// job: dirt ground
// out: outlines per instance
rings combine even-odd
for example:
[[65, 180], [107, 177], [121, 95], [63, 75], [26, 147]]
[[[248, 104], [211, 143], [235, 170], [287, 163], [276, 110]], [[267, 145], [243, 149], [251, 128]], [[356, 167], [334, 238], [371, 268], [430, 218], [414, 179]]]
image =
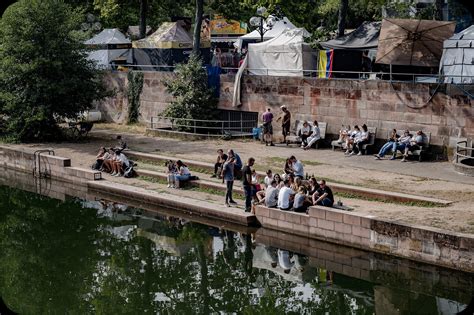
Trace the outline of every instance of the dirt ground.
[[[71, 158], [73, 165], [87, 167], [91, 165], [100, 146], [110, 146], [116, 144], [115, 135], [122, 134], [131, 149], [144, 152], [152, 152], [179, 158], [210, 162], [215, 162], [217, 148], [233, 148], [244, 160], [252, 155], [256, 160], [256, 169], [261, 170], [271, 169], [281, 174], [285, 158], [294, 155], [304, 163], [306, 173], [313, 174], [318, 178], [325, 178], [329, 181], [399, 192], [404, 192], [416, 195], [433, 197], [453, 201], [448, 207], [437, 207], [433, 208], [372, 201], [350, 198], [338, 198], [358, 212], [392, 220], [436, 227], [464, 233], [474, 233], [474, 178], [455, 173], [450, 162], [411, 162], [403, 163], [389, 160], [375, 161], [372, 156], [361, 156], [345, 157], [341, 151], [334, 151], [327, 149], [304, 151], [295, 146], [278, 145], [274, 147], [268, 147], [252, 140], [238, 140], [226, 141], [220, 140], [186, 141], [176, 139], [147, 137], [142, 134], [140, 128], [125, 129], [116, 125], [99, 125], [90, 135], [87, 140], [77, 143], [54, 143], [27, 145], [21, 146], [34, 147], [53, 148], [57, 155]], [[223, 203], [223, 197], [196, 191], [180, 190], [176, 194], [217, 203]], [[106, 180], [118, 181], [156, 190], [167, 190], [166, 186], [137, 179], [133, 180], [106, 176]]]

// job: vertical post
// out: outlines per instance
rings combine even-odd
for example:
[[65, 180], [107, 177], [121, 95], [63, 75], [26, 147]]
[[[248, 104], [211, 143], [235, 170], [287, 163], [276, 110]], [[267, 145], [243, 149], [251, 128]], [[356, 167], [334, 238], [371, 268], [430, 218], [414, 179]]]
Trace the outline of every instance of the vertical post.
[[265, 41], [264, 40], [264, 36], [263, 23], [263, 17], [260, 17], [260, 24], [259, 29], [261, 37], [261, 42]]
[[222, 131], [221, 129], [221, 134], [224, 134], [224, 121], [222, 121], [221, 123]]
[[243, 112], [240, 112], [240, 117], [241, 115], [240, 120], [241, 134], [243, 131]]
[[194, 132], [196, 135], [196, 120], [193, 120], [194, 128]]
[[153, 127], [153, 116], [151, 118], [150, 127], [151, 129], [155, 129]]

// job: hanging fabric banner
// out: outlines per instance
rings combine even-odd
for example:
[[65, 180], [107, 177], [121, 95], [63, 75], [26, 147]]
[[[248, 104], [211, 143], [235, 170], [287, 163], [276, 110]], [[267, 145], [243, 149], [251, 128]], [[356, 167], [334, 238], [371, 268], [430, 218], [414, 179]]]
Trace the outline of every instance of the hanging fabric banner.
[[333, 49], [329, 50], [320, 50], [319, 53], [319, 60], [318, 71], [319, 69], [318, 77], [321, 78], [331, 78], [332, 76], [332, 70], [334, 51]]

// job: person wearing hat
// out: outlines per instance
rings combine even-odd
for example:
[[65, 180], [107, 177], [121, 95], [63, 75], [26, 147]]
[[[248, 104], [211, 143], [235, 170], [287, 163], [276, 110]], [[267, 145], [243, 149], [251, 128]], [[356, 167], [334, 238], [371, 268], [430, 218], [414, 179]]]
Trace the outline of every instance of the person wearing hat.
[[278, 118], [277, 121], [283, 120], [282, 121], [282, 128], [283, 142], [281, 143], [286, 143], [286, 136], [289, 135], [290, 131], [291, 119], [291, 114], [287, 108], [286, 105], [282, 105], [280, 108], [283, 114], [283, 115]]

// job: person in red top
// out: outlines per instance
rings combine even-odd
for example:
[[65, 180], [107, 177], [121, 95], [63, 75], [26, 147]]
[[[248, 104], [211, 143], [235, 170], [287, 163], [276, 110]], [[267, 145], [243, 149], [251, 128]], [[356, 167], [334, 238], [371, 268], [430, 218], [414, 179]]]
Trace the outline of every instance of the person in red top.
[[262, 114], [263, 128], [264, 140], [266, 145], [274, 146], [274, 144], [272, 140], [273, 130], [272, 124], [273, 116], [273, 115], [270, 108], [267, 108], [267, 111]]

